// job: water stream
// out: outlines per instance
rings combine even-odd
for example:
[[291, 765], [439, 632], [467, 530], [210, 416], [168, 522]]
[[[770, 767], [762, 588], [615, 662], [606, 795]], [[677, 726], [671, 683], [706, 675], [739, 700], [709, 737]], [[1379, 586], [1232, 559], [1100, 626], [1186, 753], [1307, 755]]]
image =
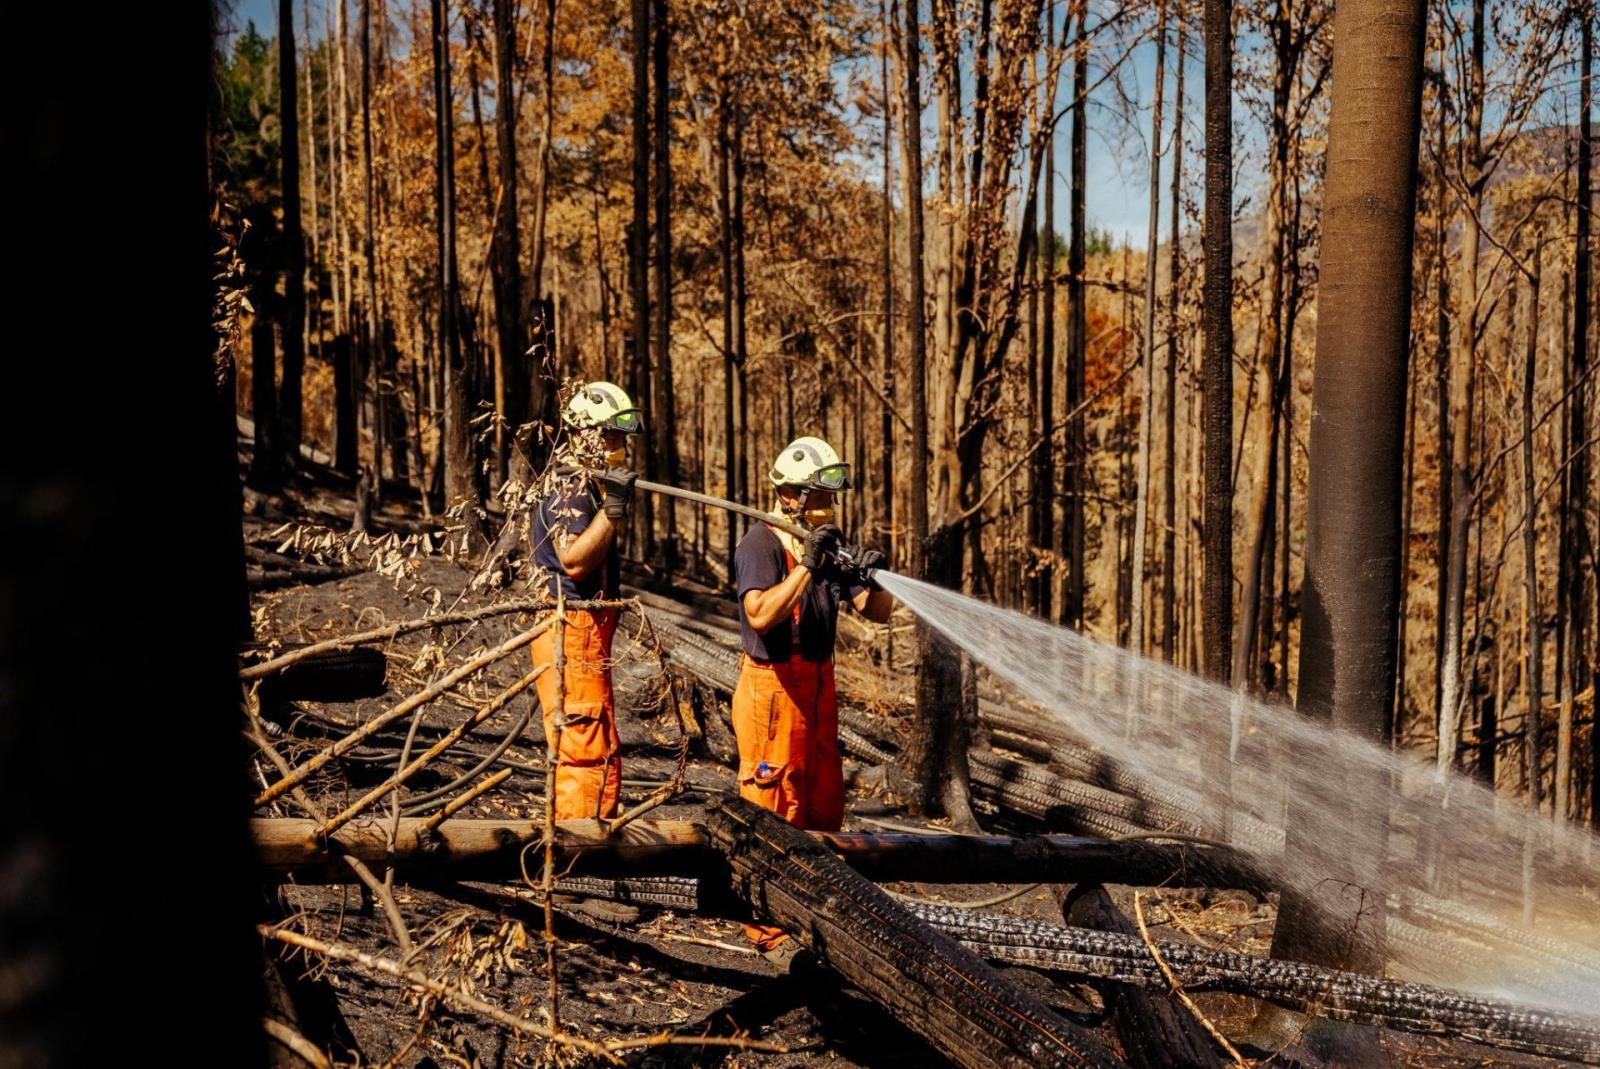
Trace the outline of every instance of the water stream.
[[[1069, 737], [1100, 751], [1194, 816], [1196, 822], [1248, 854], [1283, 887], [1292, 888], [1329, 917], [1356, 916], [1346, 935], [1394, 975], [1554, 1009], [1600, 1016], [1600, 848], [1587, 832], [1528, 813], [1524, 804], [1457, 773], [1441, 779], [1432, 761], [1395, 752], [1299, 714], [1063, 628], [894, 573], [878, 572], [879, 583], [1014, 694], [1001, 700], [1039, 716], [1041, 734]], [[1525, 922], [1524, 849], [1530, 842], [1537, 867], [1530, 923]], [[1385, 908], [1350, 914], [1352, 894]], [[1338, 868], [1333, 859], [1358, 859], [1354, 867]]]

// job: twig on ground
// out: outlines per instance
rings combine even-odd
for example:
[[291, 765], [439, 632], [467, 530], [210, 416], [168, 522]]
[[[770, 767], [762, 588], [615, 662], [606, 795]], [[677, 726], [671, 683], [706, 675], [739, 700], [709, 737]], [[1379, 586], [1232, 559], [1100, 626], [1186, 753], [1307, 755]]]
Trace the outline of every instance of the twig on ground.
[[1173, 993], [1230, 1057], [1235, 1065], [1243, 1069], [1248, 1065], [1237, 1050], [1198, 1007], [1183, 988], [1163, 958], [1149, 934], [1142, 907], [1142, 892], [1135, 891], [1134, 898], [1135, 915], [1141, 937], [1167, 981]]
[[458, 1008], [478, 1014], [520, 1033], [537, 1036], [555, 1044], [578, 1049], [616, 1064], [620, 1062], [605, 1045], [580, 1036], [558, 1032], [526, 1019], [513, 1016], [502, 1008], [393, 960], [373, 956], [346, 946], [330, 944], [298, 932], [261, 926], [257, 929], [265, 937], [336, 960], [344, 961], [397, 978]]
[[381, 880], [360, 860], [350, 855], [343, 855], [342, 859], [380, 903], [398, 944], [403, 952], [409, 954], [414, 947], [407, 928], [389, 886]]
[[505, 782], [513, 773], [512, 769], [506, 768], [490, 776], [460, 795], [452, 799], [436, 814], [430, 818], [418, 831], [434, 832], [447, 819], [485, 793]]
[[726, 942], [698, 937], [681, 935], [673, 933], [657, 932], [652, 934], [657, 938], [669, 941], [681, 942], [705, 946], [740, 954], [753, 954], [758, 953], [753, 946], [739, 946]]
[[305, 1036], [284, 1022], [272, 1017], [263, 1017], [262, 1021], [263, 1029], [269, 1036], [316, 1069], [331, 1069], [331, 1063], [327, 1056], [310, 1042]]

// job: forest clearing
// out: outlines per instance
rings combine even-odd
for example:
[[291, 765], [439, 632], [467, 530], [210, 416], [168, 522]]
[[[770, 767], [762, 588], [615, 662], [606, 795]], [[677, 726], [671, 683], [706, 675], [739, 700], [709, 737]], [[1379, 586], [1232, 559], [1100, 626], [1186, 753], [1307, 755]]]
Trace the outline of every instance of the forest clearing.
[[[1595, 485], [1594, 0], [802, 0], [410, 0], [234, 0], [75, 30], [64, 11], [19, 12], [19, 42], [85, 38], [85, 68], [118, 80], [128, 116], [84, 82], [11, 75], [29, 106], [7, 125], [19, 234], [18, 306], [61, 335], [37, 350], [39, 429], [7, 420], [17, 464], [0, 479], [7, 562], [0, 599], [0, 1067], [139, 1060], [287, 1066], [1366, 1066], [1600, 1065], [1600, 494]], [[65, 179], [103, 170], [128, 160], [116, 203], [91, 221]], [[84, 294], [83, 249], [104, 250], [116, 277]]]

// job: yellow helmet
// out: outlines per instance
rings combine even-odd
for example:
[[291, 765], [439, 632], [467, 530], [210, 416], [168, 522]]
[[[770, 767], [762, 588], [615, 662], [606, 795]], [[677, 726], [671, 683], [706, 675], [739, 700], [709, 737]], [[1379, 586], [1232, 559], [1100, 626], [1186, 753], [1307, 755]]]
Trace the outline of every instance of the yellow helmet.
[[842, 461], [836, 452], [826, 441], [814, 436], [803, 436], [792, 441], [779, 452], [767, 475], [774, 486], [796, 486], [838, 493], [850, 489], [850, 466]]
[[642, 415], [623, 389], [610, 382], [597, 381], [579, 387], [574, 391], [565, 408], [564, 419], [569, 426], [580, 429], [597, 427], [629, 434], [636, 434], [642, 432]]

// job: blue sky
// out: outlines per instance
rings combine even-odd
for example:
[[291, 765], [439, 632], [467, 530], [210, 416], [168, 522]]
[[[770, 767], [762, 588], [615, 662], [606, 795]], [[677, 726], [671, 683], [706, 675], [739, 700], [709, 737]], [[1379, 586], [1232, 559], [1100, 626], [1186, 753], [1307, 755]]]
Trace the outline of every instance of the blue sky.
[[[1135, 248], [1144, 246], [1147, 220], [1148, 165], [1143, 144], [1148, 138], [1150, 94], [1154, 77], [1154, 52], [1150, 44], [1142, 44], [1135, 53], [1129, 86], [1143, 113], [1135, 141], [1122, 146], [1110, 143], [1110, 123], [1091, 109], [1087, 162], [1088, 177], [1086, 198], [1090, 225], [1109, 231], [1115, 241], [1126, 235]], [[223, 33], [240, 32], [251, 20], [264, 36], [276, 35], [277, 0], [234, 0], [220, 21]], [[1196, 182], [1198, 158], [1192, 153], [1200, 134], [1196, 121], [1203, 68], [1191, 59], [1185, 78], [1190, 114], [1186, 126], [1186, 183]], [[1056, 152], [1056, 189], [1058, 229], [1064, 229], [1067, 211], [1070, 135], [1070, 121], [1058, 125]], [[1165, 109], [1170, 117], [1173, 88], [1172, 58], [1169, 54]], [[1070, 77], [1064, 77], [1057, 101], [1065, 101], [1070, 91]], [[1164, 204], [1160, 212], [1163, 240], [1171, 208]], [[321, 2], [313, 10], [313, 26], [321, 25]], [[1164, 197], [1170, 181], [1170, 169], [1162, 181]], [[1235, 124], [1240, 124], [1244, 116], [1236, 103]], [[297, 20], [304, 0], [296, 0]], [[1191, 34], [1191, 51], [1196, 38]]]

